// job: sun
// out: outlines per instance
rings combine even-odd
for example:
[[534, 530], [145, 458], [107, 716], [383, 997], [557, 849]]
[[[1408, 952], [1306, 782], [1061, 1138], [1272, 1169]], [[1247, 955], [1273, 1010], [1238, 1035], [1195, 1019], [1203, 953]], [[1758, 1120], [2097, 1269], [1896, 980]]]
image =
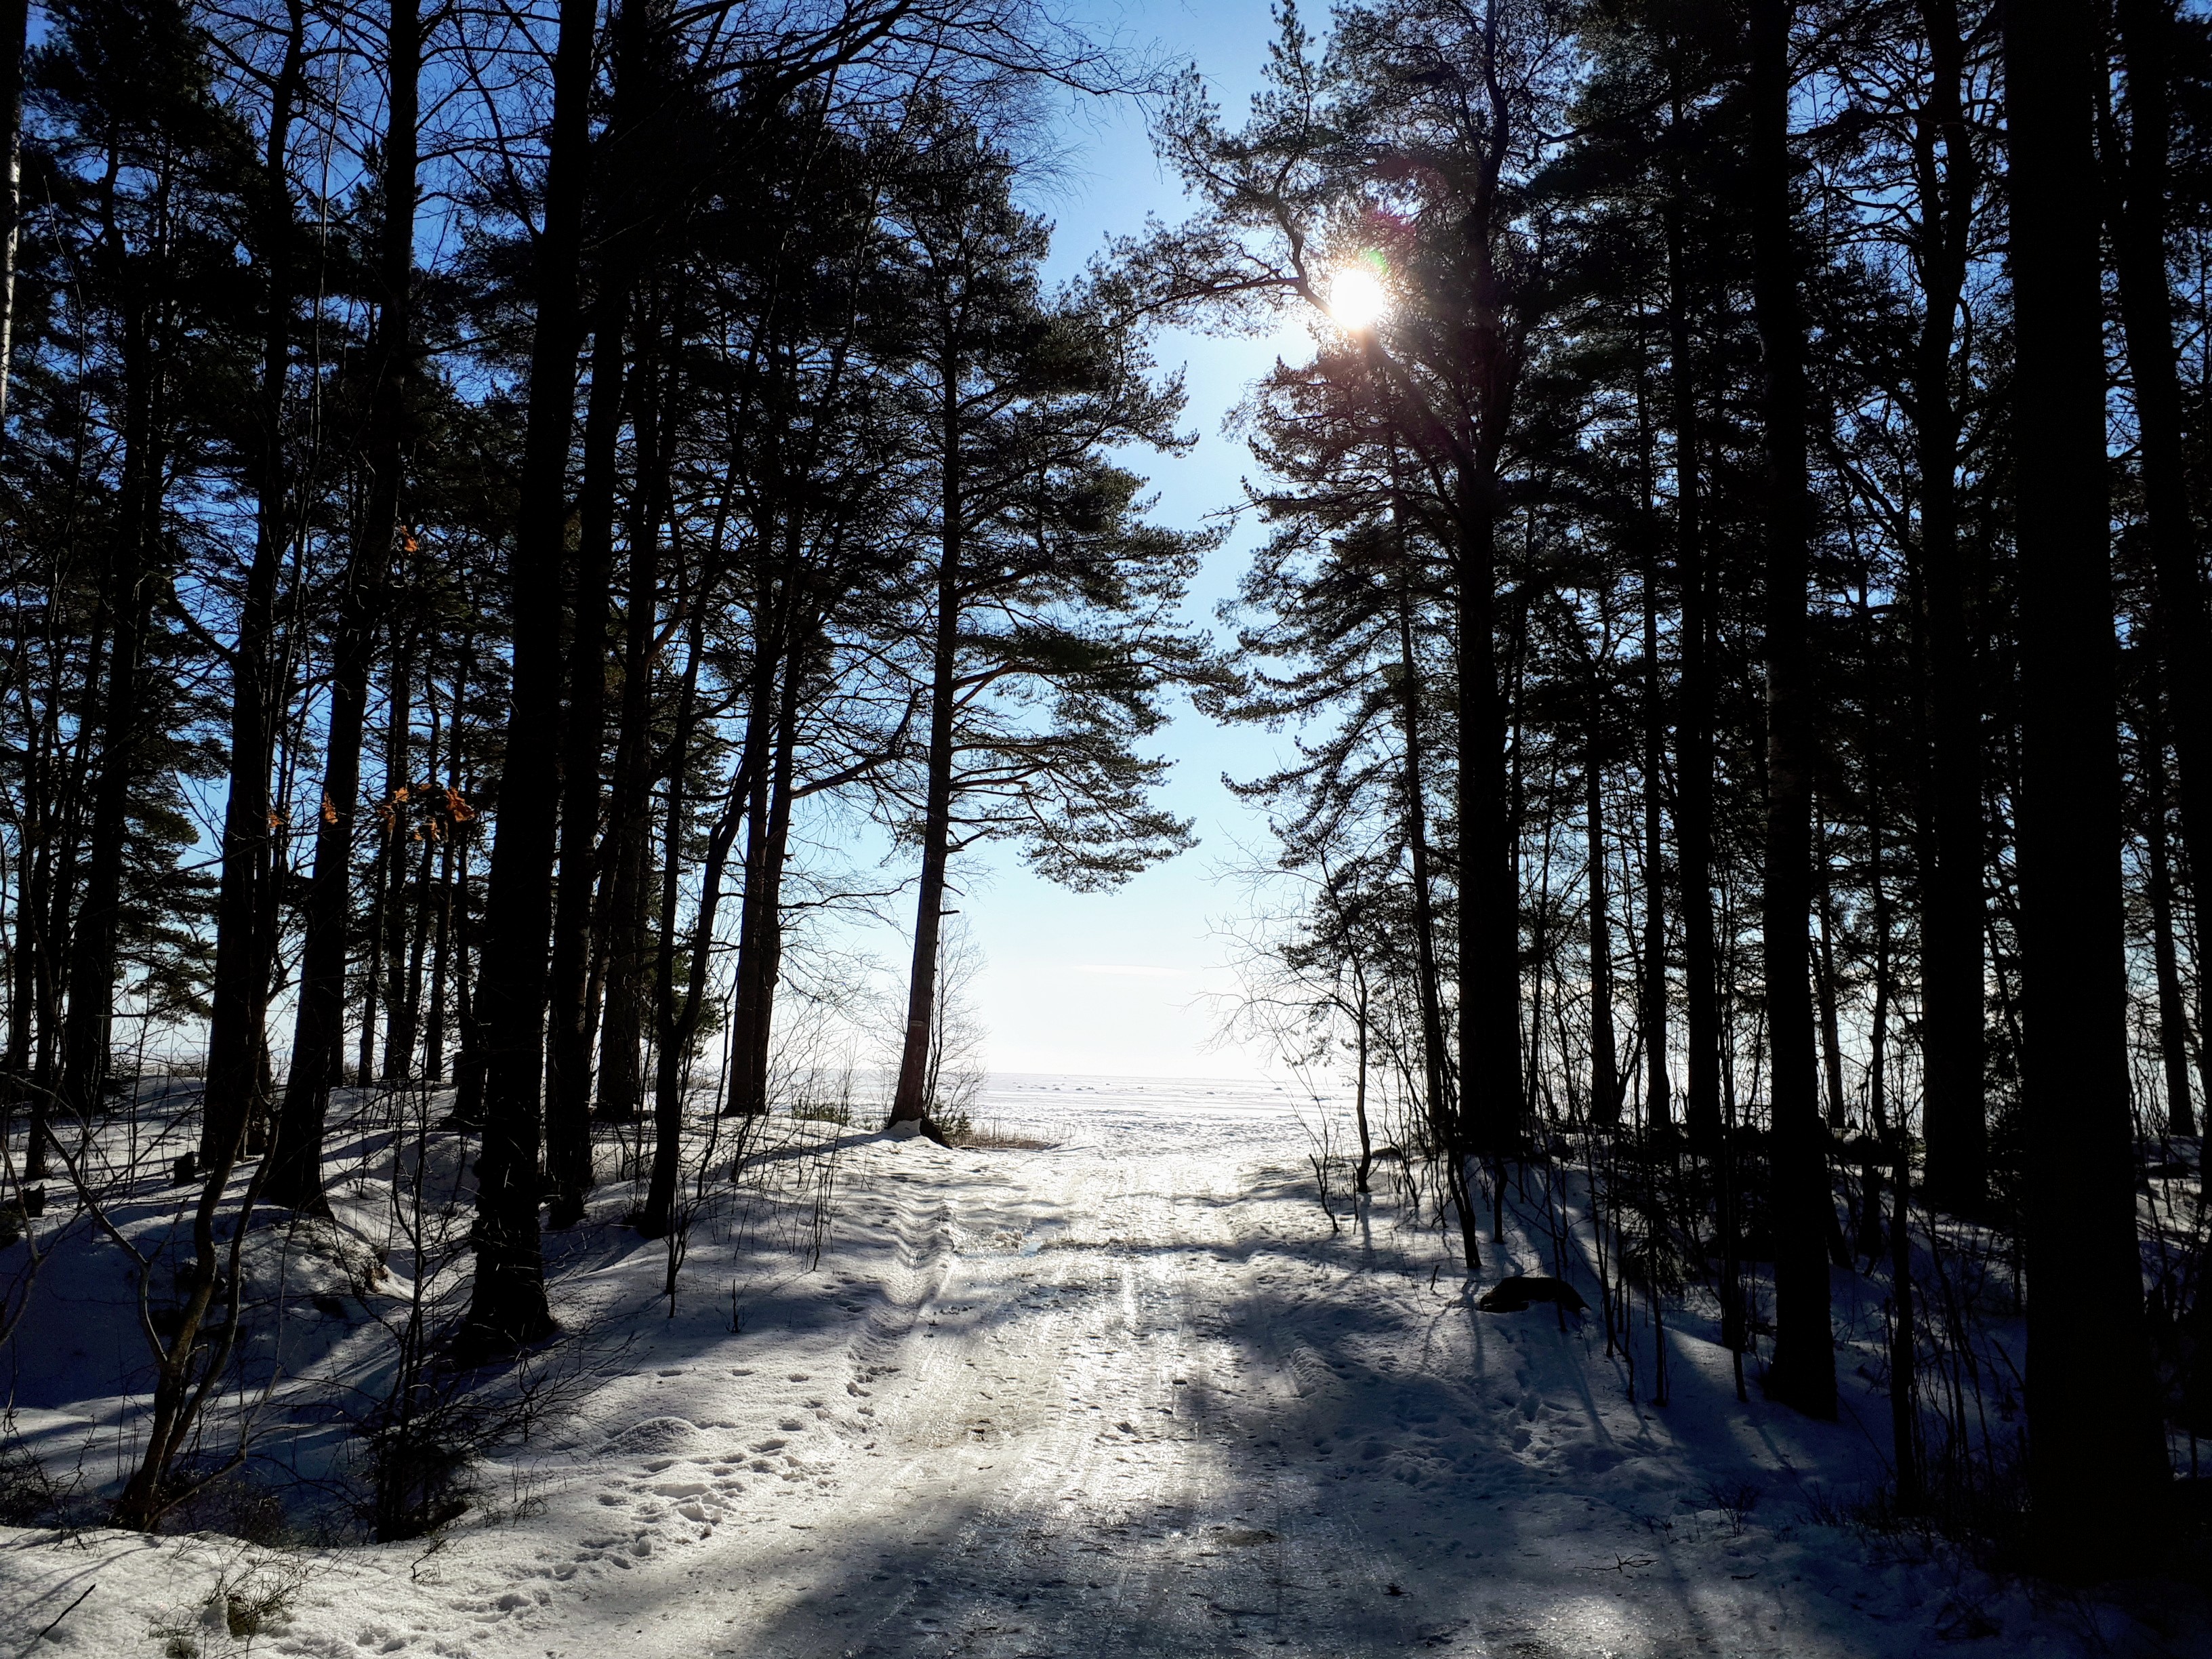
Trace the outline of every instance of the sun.
[[1327, 301], [1328, 311], [1337, 326], [1349, 331], [1358, 331], [1371, 328], [1389, 313], [1389, 296], [1376, 270], [1367, 260], [1355, 260], [1338, 267], [1330, 279]]

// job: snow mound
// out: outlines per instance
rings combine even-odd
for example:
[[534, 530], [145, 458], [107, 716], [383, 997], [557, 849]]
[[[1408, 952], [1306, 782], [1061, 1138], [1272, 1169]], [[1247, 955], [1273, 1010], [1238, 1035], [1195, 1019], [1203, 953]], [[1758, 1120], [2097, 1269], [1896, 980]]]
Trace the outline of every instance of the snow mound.
[[611, 1453], [635, 1455], [666, 1454], [689, 1449], [697, 1442], [701, 1430], [689, 1419], [674, 1416], [658, 1416], [635, 1423], [610, 1436], [605, 1449]]

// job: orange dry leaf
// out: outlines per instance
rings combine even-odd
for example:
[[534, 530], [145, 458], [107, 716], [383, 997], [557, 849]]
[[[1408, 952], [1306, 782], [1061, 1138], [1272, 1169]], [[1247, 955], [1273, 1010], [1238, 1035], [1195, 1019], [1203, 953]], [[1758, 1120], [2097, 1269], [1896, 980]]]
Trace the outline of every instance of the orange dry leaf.
[[321, 816], [324, 823], [335, 824], [338, 820], [338, 812], [326, 793], [323, 796], [321, 809]]

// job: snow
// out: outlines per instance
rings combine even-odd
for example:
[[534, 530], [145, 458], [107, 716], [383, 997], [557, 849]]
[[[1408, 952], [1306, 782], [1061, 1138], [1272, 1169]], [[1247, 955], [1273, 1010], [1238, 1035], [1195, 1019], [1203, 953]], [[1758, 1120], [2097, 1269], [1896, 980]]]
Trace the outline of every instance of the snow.
[[[548, 1237], [549, 1273], [580, 1358], [549, 1420], [493, 1455], [476, 1510], [440, 1536], [400, 1545], [265, 1547], [222, 1536], [0, 1531], [0, 1619], [25, 1644], [91, 1586], [43, 1645], [88, 1655], [602, 1656], [1151, 1655], [1912, 1656], [1947, 1643], [2006, 1656], [2197, 1651], [2202, 1610], [2038, 1598], [1944, 1550], [1833, 1522], [1881, 1481], [1888, 1402], [1846, 1362], [1842, 1420], [1823, 1425], [1735, 1393], [1729, 1358], [1698, 1317], [1669, 1313], [1670, 1404], [1634, 1401], [1595, 1315], [1479, 1312], [1473, 1297], [1505, 1274], [1558, 1270], [1548, 1238], [1510, 1229], [1471, 1287], [1456, 1270], [1456, 1242], [1407, 1212], [1382, 1168], [1374, 1197], [1333, 1232], [1305, 1158], [1322, 1109], [1276, 1084], [1009, 1076], [989, 1087], [976, 1120], [1048, 1146], [964, 1151], [813, 1123], [769, 1157], [814, 1170], [811, 1182], [708, 1191], [669, 1312], [665, 1249], [618, 1227], [632, 1185], [608, 1182], [585, 1227]], [[126, 1449], [131, 1402], [112, 1397], [119, 1334], [89, 1246], [45, 1283], [18, 1348], [15, 1433], [57, 1468]], [[380, 1328], [329, 1320], [312, 1346], [287, 1345], [271, 1401], [324, 1400]], [[292, 1300], [347, 1283], [343, 1250], [294, 1253]], [[327, 1430], [283, 1455], [335, 1480], [343, 1450]], [[1566, 1270], [1596, 1307], [1588, 1262]]]

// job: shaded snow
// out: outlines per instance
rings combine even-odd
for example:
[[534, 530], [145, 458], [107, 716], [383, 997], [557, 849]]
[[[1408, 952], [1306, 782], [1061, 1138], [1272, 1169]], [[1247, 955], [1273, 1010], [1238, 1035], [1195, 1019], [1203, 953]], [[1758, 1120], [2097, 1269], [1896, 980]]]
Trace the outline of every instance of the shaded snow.
[[[1735, 1395], [1729, 1357], [1693, 1319], [1670, 1333], [1672, 1404], [1633, 1403], [1595, 1317], [1476, 1312], [1472, 1296], [1510, 1271], [1553, 1271], [1551, 1252], [1511, 1233], [1472, 1289], [1455, 1273], [1455, 1243], [1411, 1221], [1386, 1188], [1334, 1235], [1316, 1204], [1291, 1094], [1269, 1085], [1009, 1077], [994, 1085], [976, 1117], [1054, 1143], [1045, 1150], [968, 1152], [826, 1128], [813, 1156], [836, 1155], [833, 1221], [820, 1254], [792, 1204], [722, 1200], [696, 1226], [674, 1317], [658, 1297], [665, 1252], [611, 1224], [630, 1200], [628, 1183], [603, 1189], [588, 1227], [547, 1239], [558, 1305], [611, 1363], [605, 1376], [489, 1472], [489, 1508], [434, 1542], [270, 1553], [221, 1538], [15, 1533], [0, 1553], [5, 1625], [22, 1644], [92, 1583], [47, 1645], [91, 1655], [240, 1652], [598, 1659], [603, 1656], [1136, 1655], [1855, 1656], [2206, 1652], [2190, 1612], [2043, 1601], [1948, 1558], [1814, 1521], [1880, 1482], [1887, 1401], [1846, 1364], [1844, 1420], [1825, 1425]], [[118, 1419], [117, 1402], [58, 1395], [72, 1368], [53, 1358], [20, 1426], [51, 1453], [66, 1425]], [[242, 1639], [204, 1613], [218, 1584], [259, 1595], [295, 1575], [274, 1629]]]

